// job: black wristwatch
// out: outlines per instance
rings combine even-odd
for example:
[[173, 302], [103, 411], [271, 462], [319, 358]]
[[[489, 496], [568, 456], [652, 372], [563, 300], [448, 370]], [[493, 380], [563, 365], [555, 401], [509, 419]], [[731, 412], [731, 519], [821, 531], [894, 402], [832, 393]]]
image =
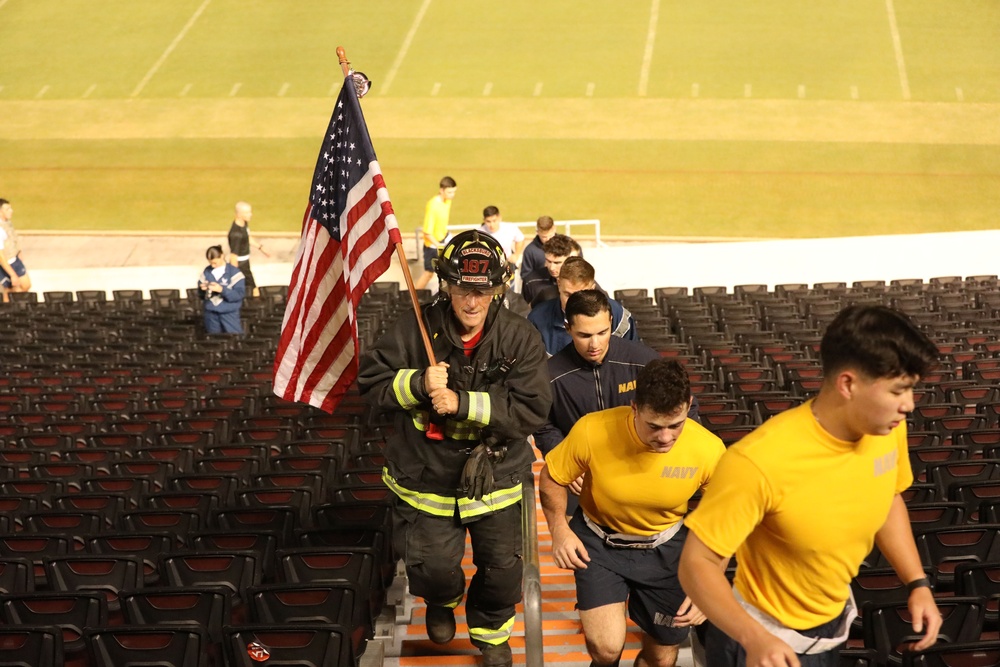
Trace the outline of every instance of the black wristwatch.
[[906, 584], [907, 592], [912, 593], [915, 589], [924, 587], [931, 588], [931, 584], [930, 580], [926, 577], [922, 577], [912, 581]]

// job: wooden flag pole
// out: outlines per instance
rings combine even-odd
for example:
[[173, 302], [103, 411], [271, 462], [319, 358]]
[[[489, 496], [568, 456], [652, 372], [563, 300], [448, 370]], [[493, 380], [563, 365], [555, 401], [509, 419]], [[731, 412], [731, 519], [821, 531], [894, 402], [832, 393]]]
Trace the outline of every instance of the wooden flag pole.
[[[418, 326], [430, 365], [435, 366], [437, 362], [421, 311], [419, 302], [413, 282], [407, 259], [401, 243], [395, 243], [396, 250], [415, 314]], [[435, 420], [436, 416], [432, 413], [432, 418], [429, 422], [426, 436], [433, 440], [444, 440], [444, 433], [440, 426]], [[347, 59], [345, 49], [339, 45], [336, 50], [345, 79], [350, 75], [350, 63]]]
[[[437, 364], [433, 350], [420, 309], [420, 304], [416, 292], [406, 257], [401, 243], [396, 243], [396, 251], [400, 263], [416, 317], [418, 325], [429, 361], [432, 366]], [[338, 46], [336, 50], [345, 79], [350, 73], [350, 62], [347, 58], [345, 48]]]

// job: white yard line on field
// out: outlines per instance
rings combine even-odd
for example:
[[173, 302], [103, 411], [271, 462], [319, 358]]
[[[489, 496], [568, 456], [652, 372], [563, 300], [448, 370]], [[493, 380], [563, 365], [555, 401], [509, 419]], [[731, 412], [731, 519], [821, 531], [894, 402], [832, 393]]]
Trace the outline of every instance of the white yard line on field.
[[422, 21], [432, 1], [433, 0], [424, 0], [416, 15], [395, 59], [381, 87], [381, 94], [387, 94], [410, 47]]
[[893, 0], [886, 0], [886, 7], [896, 63], [899, 75], [902, 96], [904, 100], [911, 100], [911, 95], [907, 72], [902, 48], [900, 35], [897, 23]]
[[204, 0], [204, 2], [198, 7], [185, 25], [168, 46], [132, 92], [130, 97], [137, 97], [184, 37], [207, 7], [211, 0]]
[[640, 97], [646, 96], [648, 92], [648, 87], [653, 54], [656, 38], [657, 29], [660, 4], [660, 0], [652, 0], [650, 11], [650, 17], [642, 64], [640, 72], [638, 93]]

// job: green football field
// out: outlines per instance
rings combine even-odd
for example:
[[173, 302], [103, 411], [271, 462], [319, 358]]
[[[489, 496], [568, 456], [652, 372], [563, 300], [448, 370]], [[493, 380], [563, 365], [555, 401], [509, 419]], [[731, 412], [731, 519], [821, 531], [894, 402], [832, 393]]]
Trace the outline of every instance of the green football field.
[[0, 66], [0, 196], [13, 200], [20, 229], [209, 230], [224, 228], [237, 198], [253, 202], [257, 231], [298, 230], [317, 150], [342, 79], [334, 48], [343, 44], [353, 64], [374, 81], [362, 105], [398, 217], [405, 230], [419, 226], [424, 205], [445, 173], [460, 182], [451, 222], [478, 223], [483, 206], [497, 204], [507, 220], [531, 220], [545, 213], [559, 219], [601, 219], [604, 234], [709, 237], [808, 237], [995, 228], [1000, 204], [1000, 4], [987, 0], [846, 0], [826, 7], [765, 0], [754, 3], [640, 0], [611, 3], [588, 0], [365, 0], [348, 4], [323, 0], [0, 0], [0, 21], [5, 27]]

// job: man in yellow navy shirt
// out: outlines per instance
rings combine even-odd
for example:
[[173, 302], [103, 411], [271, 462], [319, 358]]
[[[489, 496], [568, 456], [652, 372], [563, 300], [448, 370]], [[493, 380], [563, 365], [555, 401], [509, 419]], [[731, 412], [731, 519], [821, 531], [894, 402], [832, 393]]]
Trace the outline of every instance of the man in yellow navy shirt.
[[430, 199], [426, 205], [424, 221], [422, 226], [423, 248], [423, 272], [415, 282], [414, 287], [418, 289], [424, 289], [435, 274], [434, 260], [438, 257], [439, 250], [444, 244], [448, 236], [448, 229], [451, 206], [457, 190], [456, 180], [446, 175], [439, 181], [439, 193]]
[[[840, 312], [825, 332], [819, 349], [825, 378], [816, 398], [773, 418], [730, 448], [724, 456], [702, 501], [686, 522], [691, 531], [681, 559], [680, 578], [686, 591], [712, 623], [705, 641], [708, 667], [837, 667], [839, 647], [845, 640], [855, 612], [849, 585], [875, 542], [909, 588], [908, 606], [914, 631], [924, 636], [912, 647], [918, 651], [935, 643], [941, 620], [913, 540], [906, 508], [900, 494], [914, 481], [907, 456], [906, 415], [914, 408], [913, 387], [936, 359], [937, 347], [903, 314], [882, 306], [852, 306]], [[724, 575], [725, 563], [735, 553], [738, 565], [732, 590]]]
[[[592, 665], [609, 666], [619, 663], [626, 639], [625, 609], [642, 631], [642, 647], [635, 664], [639, 667], [674, 667], [679, 647], [691, 627], [705, 618], [686, 596], [677, 579], [677, 563], [686, 533], [683, 521], [691, 497], [706, 485], [725, 449], [722, 441], [687, 416], [692, 402], [689, 381], [684, 369], [675, 360], [653, 359], [638, 373], [633, 404], [587, 414], [576, 423], [565, 440], [548, 453], [539, 481], [542, 507], [551, 532], [553, 556], [557, 566], [574, 570], [577, 592], [577, 604]], [[566, 517], [567, 487], [586, 472], [579, 508], [568, 523]]]

